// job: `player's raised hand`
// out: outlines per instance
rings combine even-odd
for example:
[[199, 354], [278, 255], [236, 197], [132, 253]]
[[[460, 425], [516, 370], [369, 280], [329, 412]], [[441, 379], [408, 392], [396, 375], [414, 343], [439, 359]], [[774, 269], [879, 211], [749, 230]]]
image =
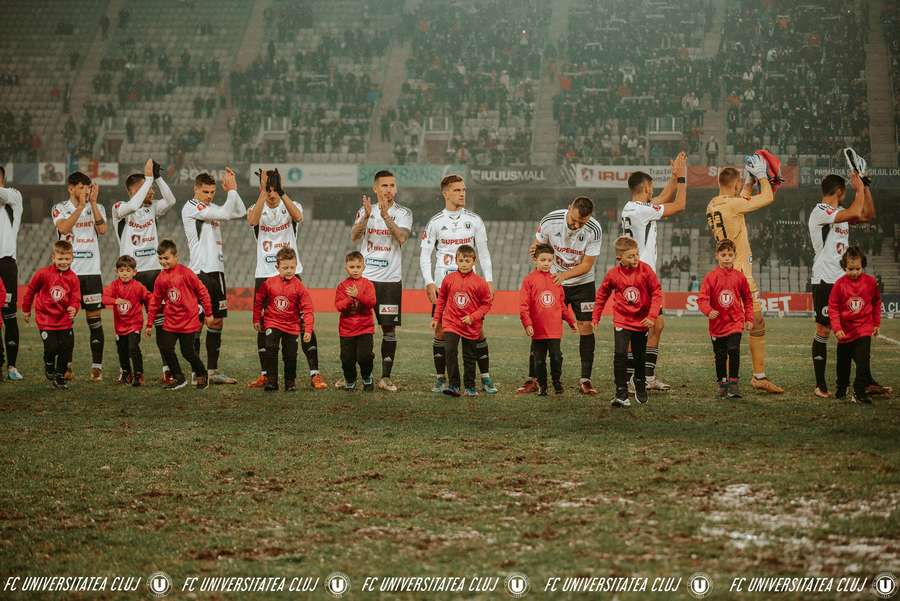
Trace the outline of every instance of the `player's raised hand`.
[[680, 152], [674, 160], [670, 161], [670, 164], [673, 177], [686, 177], [687, 158], [684, 152]]
[[259, 191], [261, 195], [266, 193], [266, 189], [268, 178], [267, 172], [265, 169], [261, 168], [259, 172]]
[[372, 205], [369, 196], [363, 194], [362, 199], [362, 204], [364, 211], [364, 216], [366, 220], [370, 217], [372, 210]]
[[236, 176], [234, 171], [230, 167], [226, 167], [225, 172], [223, 179], [223, 189], [227, 192], [237, 189], [236, 180]]
[[154, 163], [152, 158], [147, 160], [145, 164], [143, 173], [145, 177], [153, 178], [154, 174]]
[[525, 327], [525, 331], [526, 335], [530, 338], [534, 336], [534, 330], [533, 326], [527, 326]]
[[99, 194], [99, 185], [93, 182], [90, 187], [89, 200], [92, 205], [96, 204]]
[[426, 294], [428, 299], [431, 304], [435, 304], [437, 300], [438, 294], [438, 289], [435, 283], [431, 283], [426, 286]]
[[851, 186], [855, 192], [859, 193], [863, 191], [864, 187], [864, 183], [859, 173], [855, 171], [850, 173]]
[[529, 254], [532, 258], [535, 258], [535, 251], [538, 244], [537, 240], [534, 240], [529, 246], [528, 250]]
[[708, 313], [708, 318], [711, 320], [715, 319], [719, 317], [719, 312], [716, 310], [711, 310], [709, 314]]

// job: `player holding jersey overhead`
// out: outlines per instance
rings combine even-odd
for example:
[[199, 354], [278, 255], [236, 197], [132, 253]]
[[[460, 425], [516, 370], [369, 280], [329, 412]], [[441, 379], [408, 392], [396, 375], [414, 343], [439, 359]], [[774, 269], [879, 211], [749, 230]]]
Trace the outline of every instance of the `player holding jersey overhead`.
[[[431, 218], [421, 235], [420, 266], [429, 302], [436, 304], [439, 288], [445, 276], [457, 271], [456, 252], [461, 245], [466, 244], [475, 247], [482, 272], [493, 297], [494, 291], [491, 259], [487, 244], [486, 229], [480, 216], [465, 208], [466, 188], [463, 178], [458, 175], [448, 175], [441, 180], [441, 189], [446, 207]], [[433, 356], [436, 378], [432, 392], [443, 392], [446, 384], [445, 371], [446, 367], [445, 348], [442, 326], [439, 322], [435, 329], [433, 344]], [[477, 359], [483, 390], [490, 395], [497, 392], [489, 372], [489, 357], [487, 341], [483, 333], [476, 343]], [[433, 267], [432, 253], [436, 259]]]
[[397, 346], [396, 329], [401, 323], [402, 277], [402, 263], [401, 246], [409, 238], [413, 219], [411, 210], [396, 203], [397, 187], [396, 178], [390, 171], [384, 170], [375, 173], [373, 187], [377, 200], [377, 206], [373, 206], [368, 196], [362, 196], [362, 207], [358, 210], [351, 231], [351, 241], [359, 243], [359, 250], [365, 261], [363, 276], [373, 283], [376, 293], [375, 313], [383, 334], [381, 347], [382, 365], [382, 375], [377, 388], [394, 393], [398, 389], [390, 379]]
[[[90, 375], [91, 381], [101, 381], [104, 343], [104, 335], [101, 318], [103, 285], [101, 277], [101, 265], [98, 236], [106, 234], [107, 229], [105, 208], [98, 203], [99, 186], [92, 183], [89, 177], [79, 171], [68, 176], [67, 184], [68, 200], [56, 204], [52, 209], [52, 218], [57, 231], [58, 239], [66, 241], [72, 245], [74, 258], [70, 270], [79, 277], [81, 300], [89, 330], [89, 338], [92, 360]], [[75, 377], [70, 365], [65, 374], [65, 379], [70, 380]]]
[[[593, 203], [589, 198], [581, 196], [574, 199], [567, 209], [554, 210], [542, 219], [529, 250], [533, 257], [537, 244], [548, 244], [553, 247], [555, 255], [551, 270], [555, 282], [563, 286], [566, 304], [571, 306], [575, 315], [577, 329], [580, 335], [579, 346], [581, 365], [580, 390], [582, 394], [593, 395], [597, 393], [591, 382], [595, 345], [595, 338], [592, 327], [592, 318], [595, 296], [595, 281], [594, 264], [601, 251], [602, 231], [599, 223], [592, 217]], [[523, 385], [516, 390], [520, 394], [538, 392], [539, 385], [535, 376], [534, 359], [532, 354], [529, 363], [529, 377]]]
[[[216, 190], [216, 181], [207, 173], [201, 173], [194, 180], [194, 197], [185, 204], [182, 210], [182, 221], [190, 252], [189, 268], [197, 275], [209, 293], [212, 305], [213, 319], [207, 323], [206, 347], [208, 359], [207, 364], [209, 384], [235, 384], [235, 380], [218, 371], [218, 363], [224, 319], [227, 315], [226, 287], [224, 269], [224, 253], [220, 222], [240, 218], [246, 214], [246, 209], [238, 193], [234, 171], [226, 167], [222, 185], [227, 194], [225, 204], [221, 205], [212, 204]], [[195, 349], [199, 351], [199, 330], [195, 343]]]
[[[734, 268], [742, 272], [747, 279], [753, 299], [753, 326], [750, 331], [750, 349], [753, 371], [751, 384], [754, 389], [775, 394], [784, 393], [783, 389], [767, 378], [765, 372], [765, 325], [759, 295], [759, 288], [752, 275], [752, 258], [745, 215], [765, 207], [774, 202], [774, 193], [767, 175], [767, 166], [762, 158], [755, 154], [748, 157], [742, 186], [741, 172], [728, 166], [719, 172], [719, 194], [709, 202], [706, 212], [708, 227], [716, 242], [726, 239], [733, 240], [736, 248]], [[754, 180], [759, 182], [760, 194], [751, 196]]]
[[[296, 268], [296, 278], [301, 279], [303, 268], [299, 258], [297, 235], [303, 220], [303, 210], [301, 205], [290, 198], [282, 188], [281, 177], [277, 170], [260, 170], [259, 196], [255, 204], [250, 207], [247, 214], [247, 222], [253, 229], [257, 242], [257, 250], [255, 280], [256, 293], [267, 279], [279, 274], [277, 267], [277, 254], [283, 248], [290, 248], [295, 252]], [[307, 320], [301, 320], [300, 345], [309, 365], [311, 387], [318, 390], [328, 388], [319, 371], [316, 333], [312, 332], [309, 341], [304, 340], [304, 325]], [[265, 328], [256, 334], [261, 370], [260, 376], [247, 386], [253, 388], [265, 388], [267, 381], [267, 357]]]
[[[653, 197], [652, 177], [647, 173], [639, 171], [632, 173], [628, 179], [628, 185], [632, 198], [623, 208], [620, 216], [622, 234], [635, 240], [638, 246], [639, 260], [647, 264], [655, 273], [657, 256], [657, 221], [681, 212], [685, 209], [687, 192], [686, 181], [686, 155], [682, 152], [671, 163], [671, 176], [665, 187], [658, 197]], [[645, 360], [646, 386], [648, 390], [667, 391], [672, 387], [656, 377], [655, 372], [659, 349], [659, 343], [665, 322], [661, 312], [650, 330], [646, 343]], [[629, 357], [628, 375], [633, 376], [634, 368]]]
[[834, 283], [845, 274], [840, 264], [841, 258], [849, 246], [850, 224], [869, 221], [874, 218], [875, 210], [870, 189], [864, 183], [859, 173], [855, 172], [850, 175], [855, 198], [848, 208], [840, 206], [845, 196], [846, 186], [844, 178], [835, 174], [828, 175], [821, 181], [822, 199], [811, 211], [808, 222], [809, 233], [815, 254], [811, 277], [815, 315], [816, 331], [812, 347], [812, 356], [816, 382], [815, 395], [821, 398], [831, 398], [826, 379], [827, 342], [831, 332], [828, 310], [829, 297]]
[[[152, 293], [155, 281], [161, 271], [157, 255], [158, 237], [157, 220], [176, 204], [176, 200], [170, 188], [161, 177], [160, 165], [149, 158], [145, 164], [143, 174], [132, 174], [126, 179], [125, 187], [130, 197], [128, 201], [114, 203], [111, 213], [114, 231], [118, 238], [121, 256], [126, 255], [135, 258], [137, 272], [134, 278]], [[162, 356], [163, 350], [159, 347], [163, 317], [160, 313], [155, 324], [157, 346]], [[168, 383], [172, 380], [168, 367], [163, 359], [163, 382]], [[156, 201], [152, 185], [155, 181], [163, 198]]]

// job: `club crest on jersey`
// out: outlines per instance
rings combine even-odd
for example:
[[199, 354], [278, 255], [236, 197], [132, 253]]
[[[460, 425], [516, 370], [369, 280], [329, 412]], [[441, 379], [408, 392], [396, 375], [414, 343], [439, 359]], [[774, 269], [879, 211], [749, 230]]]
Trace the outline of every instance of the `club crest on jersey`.
[[120, 314], [124, 315], [128, 313], [131, 309], [132, 307], [131, 303], [126, 301], [126, 302], [122, 304], [118, 304], [117, 307]]
[[141, 242], [141, 238], [140, 234], [134, 234], [130, 236], [131, 244], [134, 246], [139, 246]]
[[276, 296], [273, 302], [274, 307], [279, 311], [284, 311], [288, 308], [289, 304], [287, 297], [280, 295]]
[[585, 239], [585, 237], [583, 233], [581, 234], [579, 234], [577, 238], [579, 242], [583, 242]]
[[450, 255], [444, 255], [443, 257], [443, 261], [444, 265], [450, 265], [452, 261], [452, 259]]
[[427, 238], [427, 231], [425, 230], [423, 230], [420, 235], [420, 240], [425, 241]]
[[467, 229], [471, 229], [472, 227], [472, 226], [471, 222], [465, 222], [464, 227]]
[[718, 298], [720, 306], [725, 307], [729, 307], [734, 301], [735, 297], [734, 293], [730, 290], [725, 290], [721, 291]]
[[57, 286], [52, 286], [49, 291], [50, 296], [55, 302], [59, 302], [65, 297], [66, 293], [65, 287]]
[[847, 304], [848, 309], [853, 313], [859, 313], [865, 305], [865, 301], [861, 297], [855, 296], [848, 299]]
[[554, 305], [555, 301], [555, 295], [550, 290], [545, 290], [539, 295], [539, 299], [542, 305], [546, 307], [550, 307]]
[[272, 246], [272, 242], [268, 240], [264, 240], [262, 244], [263, 251], [267, 253], [271, 250]]
[[174, 288], [170, 288], [167, 293], [168, 300], [173, 303], [178, 303], [181, 296], [178, 290]]
[[454, 295], [454, 301], [458, 308], [465, 308], [468, 304], [470, 299], [467, 294], [462, 292], [459, 292]]
[[626, 301], [630, 304], [638, 304], [640, 300], [641, 296], [640, 292], [638, 288], [633, 286], [629, 286], [624, 290], [622, 294]]
[[842, 242], [838, 242], [836, 245], [836, 253], [840, 256], [842, 256], [845, 252], [847, 248], [845, 244]]

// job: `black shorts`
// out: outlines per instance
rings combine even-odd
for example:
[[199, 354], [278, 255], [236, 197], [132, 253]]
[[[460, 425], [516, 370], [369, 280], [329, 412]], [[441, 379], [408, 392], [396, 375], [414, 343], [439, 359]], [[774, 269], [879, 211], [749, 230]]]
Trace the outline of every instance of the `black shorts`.
[[152, 293], [154, 289], [155, 282], [161, 270], [147, 270], [149, 271], [137, 272], [134, 279], [143, 285], [148, 291]]
[[575, 315], [576, 321], [584, 321], [588, 322], [592, 321], [595, 299], [595, 282], [589, 282], [587, 283], [570, 286], [563, 286], [565, 303], [571, 306]]
[[0, 300], [0, 307], [4, 316], [15, 316], [17, 309], [18, 270], [16, 261], [11, 257], [0, 258], [0, 278], [6, 290], [6, 297]]
[[812, 292], [816, 323], [830, 328], [830, 320], [828, 314], [828, 303], [833, 284], [821, 282], [812, 285]]
[[208, 273], [204, 272], [200, 272], [198, 276], [210, 295], [214, 318], [224, 318], [228, 315], [225, 276], [223, 272], [214, 272]]
[[80, 285], [81, 301], [82, 309], [89, 311], [102, 309], [102, 293], [103, 287], [101, 275], [78, 275]]
[[380, 282], [372, 281], [376, 295], [376, 301], [375, 312], [378, 323], [383, 326], [401, 326], [402, 282]]

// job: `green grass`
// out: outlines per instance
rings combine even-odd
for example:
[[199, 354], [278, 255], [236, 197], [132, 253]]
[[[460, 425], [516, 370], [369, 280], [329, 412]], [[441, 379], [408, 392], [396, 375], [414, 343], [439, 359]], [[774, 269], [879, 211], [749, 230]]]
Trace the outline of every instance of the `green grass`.
[[[305, 379], [299, 392], [267, 394], [243, 387], [259, 371], [248, 313], [227, 319], [221, 364], [241, 385], [169, 393], [152, 386], [137, 390], [113, 384], [115, 352], [107, 323], [106, 383], [93, 384], [83, 376], [90, 363], [83, 320], [79, 320], [75, 360], [80, 376], [68, 392], [53, 391], [41, 375], [41, 343], [33, 327], [24, 328], [19, 364], [26, 381], [0, 384], [1, 413], [0, 578], [12, 575], [147, 575], [158, 568], [172, 575], [178, 588], [187, 575], [325, 576], [339, 569], [354, 582], [350, 598], [379, 597], [358, 590], [366, 576], [426, 575], [499, 576], [521, 571], [531, 579], [529, 598], [551, 596], [542, 592], [548, 576], [677, 576], [685, 580], [700, 570], [714, 578], [714, 598], [726, 598], [732, 576], [873, 576], [882, 570], [900, 571], [900, 403], [878, 399], [872, 408], [812, 398], [811, 319], [769, 319], [769, 375], [788, 390], [781, 398], [755, 395], [745, 383], [742, 401], [713, 400], [713, 357], [702, 319], [670, 317], [663, 341], [659, 373], [674, 386], [670, 393], [653, 395], [648, 406], [612, 409], [611, 325], [601, 326], [594, 373], [600, 395], [589, 399], [574, 393], [578, 369], [577, 339], [564, 339], [566, 394], [559, 396], [518, 398], [513, 392], [525, 374], [528, 342], [515, 318], [489, 317], [487, 330], [499, 395], [468, 400], [431, 395], [430, 331], [425, 316], [404, 316], [394, 377], [402, 388], [396, 395], [309, 391]], [[338, 376], [336, 317], [322, 314], [318, 327], [323, 371], [330, 381]], [[900, 348], [880, 340], [873, 345], [873, 373], [884, 384], [897, 385]], [[160, 370], [153, 341], [144, 341], [148, 380]], [[900, 340], [900, 322], [887, 320], [882, 332]], [[749, 377], [749, 351], [744, 343], [741, 373]], [[390, 598], [433, 598], [437, 595], [400, 594]], [[829, 370], [832, 380], [835, 354], [831, 346]]]

